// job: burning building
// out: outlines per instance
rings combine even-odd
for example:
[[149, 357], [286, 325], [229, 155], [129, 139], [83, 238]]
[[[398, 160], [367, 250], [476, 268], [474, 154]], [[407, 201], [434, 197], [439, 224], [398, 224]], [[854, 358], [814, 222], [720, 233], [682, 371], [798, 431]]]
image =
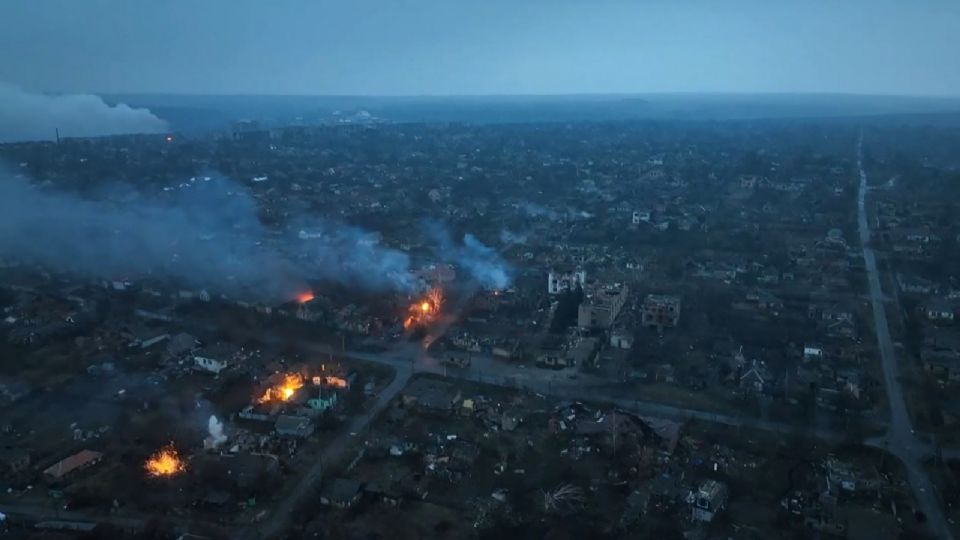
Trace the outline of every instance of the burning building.
[[297, 373], [289, 373], [283, 375], [279, 381], [267, 388], [261, 396], [257, 400], [257, 404], [262, 404], [284, 402], [289, 402], [296, 394], [298, 390], [304, 386], [304, 381], [302, 376]]
[[436, 287], [429, 290], [425, 296], [416, 300], [409, 306], [407, 316], [404, 322], [404, 329], [410, 329], [415, 327], [428, 325], [438, 319], [441, 312], [442, 305], [444, 300], [442, 290]]
[[144, 467], [148, 476], [158, 478], [175, 476], [186, 471], [186, 463], [180, 456], [174, 445], [171, 443], [160, 449], [149, 457], [145, 463]]

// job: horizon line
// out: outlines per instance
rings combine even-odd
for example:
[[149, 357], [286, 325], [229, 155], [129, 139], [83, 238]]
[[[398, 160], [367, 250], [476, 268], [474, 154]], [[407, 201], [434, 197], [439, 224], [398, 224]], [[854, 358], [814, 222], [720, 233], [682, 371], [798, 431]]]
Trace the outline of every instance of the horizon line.
[[[115, 91], [111, 92], [75, 92], [88, 93], [101, 96], [135, 96], [152, 95], [202, 97], [282, 97], [392, 99], [446, 99], [469, 98], [614, 98], [656, 96], [701, 96], [724, 97], [747, 96], [765, 97], [786, 96], [811, 96], [929, 99], [960, 100], [960, 94], [915, 94], [869, 93], [827, 91], [661, 91], [639, 92], [581, 92], [559, 93], [429, 93], [416, 94], [308, 93], [265, 93], [259, 92], [237, 93], [219, 93], [164, 91]], [[53, 94], [65, 94], [69, 92], [43, 92]]]

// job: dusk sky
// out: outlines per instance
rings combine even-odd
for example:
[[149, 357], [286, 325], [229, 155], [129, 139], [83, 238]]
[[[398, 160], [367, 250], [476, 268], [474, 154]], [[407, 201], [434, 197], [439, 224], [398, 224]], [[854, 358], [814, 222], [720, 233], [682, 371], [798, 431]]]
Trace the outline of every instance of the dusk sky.
[[8, 1], [0, 4], [0, 81], [32, 91], [116, 93], [127, 92], [400, 95], [697, 92], [824, 92], [958, 96], [960, 88], [960, 2], [949, 0], [751, 1], [471, 0], [353, 0], [333, 2], [322, 0], [170, 0], [146, 2], [123, 0]]

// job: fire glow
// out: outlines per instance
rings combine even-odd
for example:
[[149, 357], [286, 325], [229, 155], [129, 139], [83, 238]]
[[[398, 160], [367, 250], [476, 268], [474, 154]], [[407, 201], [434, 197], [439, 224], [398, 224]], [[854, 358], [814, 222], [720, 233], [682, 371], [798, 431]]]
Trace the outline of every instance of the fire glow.
[[428, 292], [425, 297], [411, 304], [408, 310], [408, 315], [404, 321], [404, 328], [409, 329], [418, 325], [424, 325], [433, 322], [439, 314], [443, 301], [443, 295], [440, 289], [435, 287]]
[[312, 291], [307, 291], [297, 295], [296, 300], [299, 304], [304, 304], [314, 299], [314, 295]]
[[347, 380], [341, 377], [333, 376], [325, 376], [323, 379], [323, 384], [328, 387], [335, 388], [343, 389], [347, 388], [348, 384]]
[[267, 389], [257, 402], [261, 404], [272, 402], [287, 402], [295, 395], [296, 391], [304, 386], [303, 378], [299, 374], [293, 373], [291, 374], [285, 374], [281, 382]]
[[158, 478], [161, 477], [171, 477], [180, 474], [186, 470], [186, 464], [181, 458], [175, 447], [170, 443], [159, 450], [149, 457], [145, 464], [145, 468], [149, 476]]

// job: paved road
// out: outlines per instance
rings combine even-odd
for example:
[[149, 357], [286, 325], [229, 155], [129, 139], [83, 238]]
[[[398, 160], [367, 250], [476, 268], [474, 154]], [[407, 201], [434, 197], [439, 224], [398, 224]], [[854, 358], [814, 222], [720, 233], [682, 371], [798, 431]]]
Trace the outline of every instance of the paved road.
[[[345, 428], [340, 431], [337, 436], [327, 442], [317, 459], [308, 470], [304, 471], [290, 492], [286, 493], [270, 510], [268, 517], [263, 521], [246, 529], [241, 537], [254, 540], [280, 537], [290, 525], [292, 515], [320, 483], [324, 466], [334, 464], [341, 461], [354, 438], [354, 434], [362, 433], [374, 418], [378, 416], [390, 402], [408, 384], [413, 372], [411, 364], [393, 363], [395, 370], [394, 379], [378, 395], [373, 405], [362, 414], [353, 417]], [[326, 353], [328, 348], [324, 347]]]
[[890, 422], [886, 435], [879, 441], [872, 441], [875, 445], [884, 447], [903, 462], [917, 503], [927, 517], [930, 531], [938, 538], [949, 539], [953, 537], [942, 510], [942, 504], [928, 475], [923, 467], [923, 461], [931, 455], [930, 447], [915, 436], [907, 409], [899, 376], [898, 362], [890, 335], [879, 273], [874, 252], [871, 246], [871, 233], [866, 211], [867, 177], [863, 165], [863, 140], [861, 135], [857, 149], [857, 159], [859, 174], [858, 215], [859, 232], [868, 279], [870, 297], [885, 386], [890, 412]]

